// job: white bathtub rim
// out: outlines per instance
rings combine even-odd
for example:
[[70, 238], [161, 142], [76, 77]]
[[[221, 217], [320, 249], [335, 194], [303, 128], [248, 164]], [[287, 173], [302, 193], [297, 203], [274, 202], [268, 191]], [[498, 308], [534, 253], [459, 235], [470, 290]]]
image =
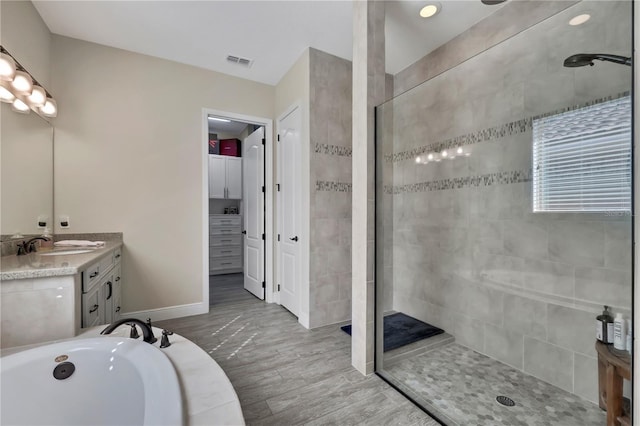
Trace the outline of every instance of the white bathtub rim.
[[160, 393], [145, 392], [144, 399], [144, 425], [173, 425], [183, 422], [184, 418], [181, 387], [173, 364], [163, 352], [157, 348], [152, 347], [147, 343], [118, 336], [83, 337], [48, 343], [41, 344], [1, 357], [0, 364], [3, 371], [21, 366], [35, 360], [42, 360], [42, 362], [49, 362], [58, 355], [69, 354], [72, 361], [74, 352], [88, 351], [120, 350], [119, 355], [126, 359], [135, 366], [144, 387]]

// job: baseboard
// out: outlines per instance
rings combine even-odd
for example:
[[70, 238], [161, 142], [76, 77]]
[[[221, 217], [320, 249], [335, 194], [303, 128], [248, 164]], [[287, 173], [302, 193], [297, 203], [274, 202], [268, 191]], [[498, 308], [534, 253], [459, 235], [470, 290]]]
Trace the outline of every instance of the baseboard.
[[179, 305], [162, 308], [140, 311], [126, 312], [121, 314], [121, 318], [135, 318], [145, 320], [150, 317], [153, 322], [195, 315], [204, 314], [209, 312], [209, 304], [200, 302], [191, 304]]
[[298, 322], [304, 327], [307, 329], [310, 329], [310, 322], [309, 313], [301, 312], [298, 318]]

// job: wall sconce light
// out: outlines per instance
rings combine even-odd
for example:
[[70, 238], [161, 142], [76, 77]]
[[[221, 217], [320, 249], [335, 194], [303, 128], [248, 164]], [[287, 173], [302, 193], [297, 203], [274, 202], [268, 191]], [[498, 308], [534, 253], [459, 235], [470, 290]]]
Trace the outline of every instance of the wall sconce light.
[[4, 47], [0, 45], [0, 102], [11, 103], [12, 110], [21, 113], [27, 114], [32, 110], [39, 115], [46, 118], [57, 117], [57, 105], [51, 94], [40, 84], [33, 77]]

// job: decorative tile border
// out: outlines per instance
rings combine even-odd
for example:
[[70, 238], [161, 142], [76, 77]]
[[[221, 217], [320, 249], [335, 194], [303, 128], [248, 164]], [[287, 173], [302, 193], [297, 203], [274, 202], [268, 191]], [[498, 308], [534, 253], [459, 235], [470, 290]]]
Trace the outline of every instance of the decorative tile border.
[[397, 186], [386, 185], [383, 190], [387, 194], [396, 194], [425, 192], [456, 189], [460, 189], [468, 187], [474, 187], [500, 185], [527, 182], [532, 181], [532, 169], [526, 170], [507, 171], [471, 176], [429, 181]]
[[463, 135], [453, 138], [414, 148], [409, 150], [383, 156], [386, 162], [397, 162], [401, 161], [412, 160], [417, 156], [427, 153], [440, 151], [444, 149], [451, 149], [456, 147], [474, 144], [523, 133], [532, 129], [533, 120], [583, 108], [630, 95], [630, 92], [623, 92], [618, 94], [557, 110], [547, 113], [480, 130], [476, 132]]
[[617, 94], [602, 98], [600, 98], [587, 102], [581, 104], [568, 107], [547, 113], [542, 114], [532, 117], [533, 120], [563, 113], [591, 106], [621, 98], [626, 96], [630, 96], [631, 92], [630, 91], [626, 91]]
[[523, 133], [532, 127], [532, 118], [526, 118], [517, 121], [481, 130], [477, 132], [471, 133], [442, 141], [400, 152], [385, 156], [385, 160], [394, 162], [412, 160], [417, 156], [427, 153], [440, 151], [444, 149], [450, 149], [461, 146], [469, 145], [518, 134]]
[[343, 192], [352, 192], [352, 184], [350, 183], [339, 182], [325, 181], [316, 181], [316, 191], [320, 191]]
[[339, 145], [320, 144], [316, 143], [315, 146], [314, 152], [329, 155], [341, 156], [350, 157], [352, 156], [352, 147], [337, 146]]

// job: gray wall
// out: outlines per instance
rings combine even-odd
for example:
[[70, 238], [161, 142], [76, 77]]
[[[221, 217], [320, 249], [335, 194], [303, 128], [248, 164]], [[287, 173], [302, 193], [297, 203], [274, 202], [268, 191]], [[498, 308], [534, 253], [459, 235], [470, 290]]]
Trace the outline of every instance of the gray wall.
[[[351, 246], [352, 150], [352, 62], [318, 50], [309, 48], [310, 86], [310, 223], [310, 328], [351, 320]], [[387, 74], [385, 92], [389, 98], [393, 92], [393, 77]]]
[[310, 49], [310, 175], [310, 229], [311, 235], [310, 258], [310, 328], [348, 320], [351, 315], [351, 164], [352, 151], [351, 122], [351, 89], [352, 85], [351, 62], [315, 49]]
[[[602, 214], [531, 213], [532, 117], [586, 105], [630, 91], [631, 68], [602, 62], [593, 67], [571, 69], [562, 67], [562, 59], [574, 53], [599, 51], [631, 56], [631, 11], [630, 2], [593, 2], [578, 4], [439, 75], [384, 106], [393, 111], [393, 135], [383, 132], [382, 146], [393, 144], [393, 154], [385, 157], [385, 170], [394, 175], [386, 189], [392, 200], [392, 264], [385, 264], [385, 285], [393, 286], [393, 308], [438, 326], [453, 334], [458, 342], [594, 402], [597, 397], [597, 367], [595, 349], [595, 317], [606, 303], [629, 317], [631, 294], [631, 217]], [[462, 145], [472, 156], [428, 165], [415, 164], [416, 155]], [[592, 10], [590, 22], [574, 28], [566, 23], [588, 7]], [[402, 73], [396, 75], [395, 88], [411, 87], [412, 81], [401, 81]]]

